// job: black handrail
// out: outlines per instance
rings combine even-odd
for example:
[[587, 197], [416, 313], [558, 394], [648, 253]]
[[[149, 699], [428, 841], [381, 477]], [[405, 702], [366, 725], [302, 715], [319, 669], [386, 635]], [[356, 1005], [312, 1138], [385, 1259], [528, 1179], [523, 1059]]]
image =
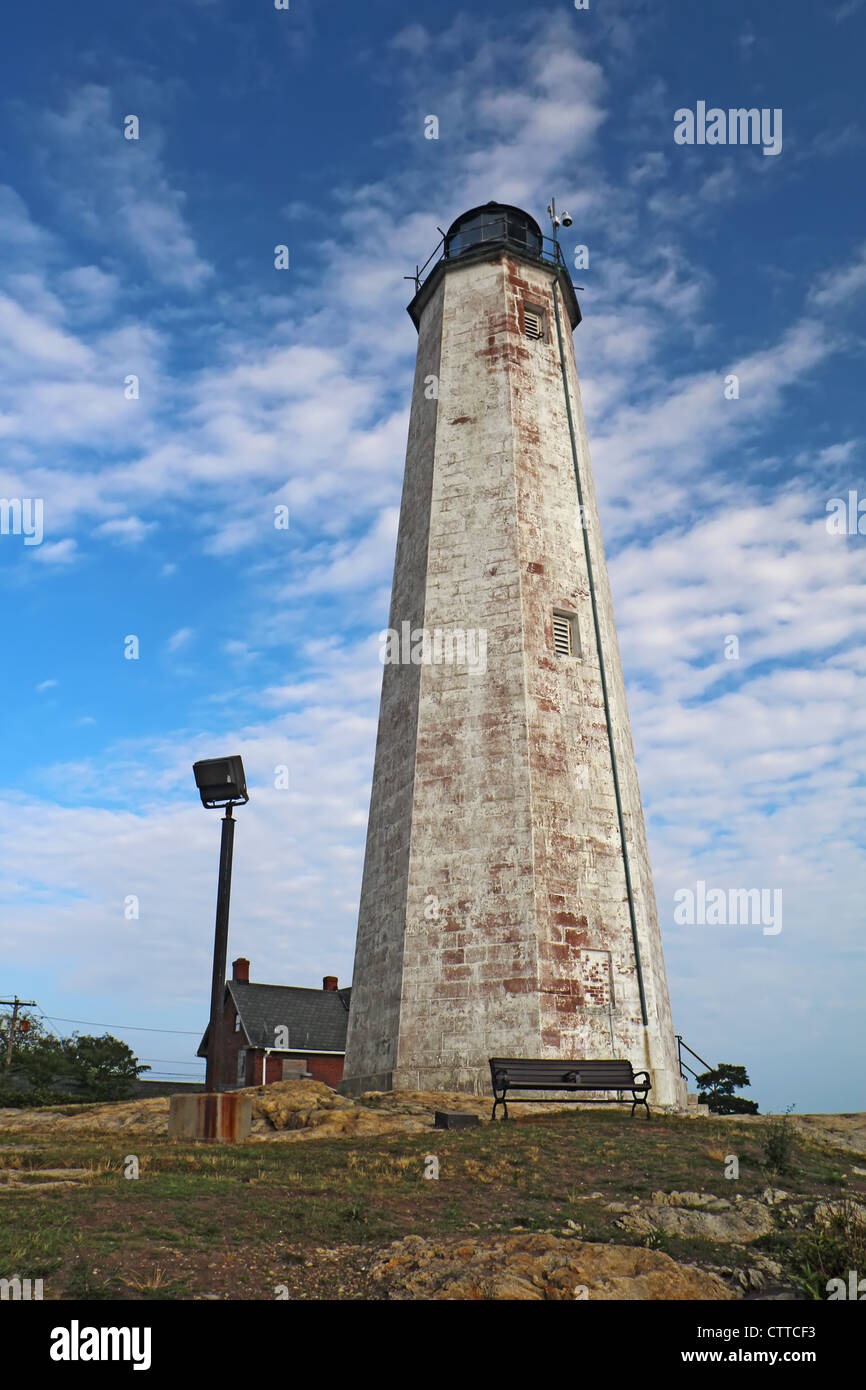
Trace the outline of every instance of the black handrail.
[[[507, 218], [487, 224], [486, 231], [500, 226], [502, 234], [487, 235], [466, 245], [454, 255], [450, 254], [447, 234], [442, 237], [423, 266], [417, 266], [414, 274], [402, 278], [414, 281], [416, 293], [442, 260], [458, 259], [469, 253], [477, 247], [502, 246], [519, 252], [530, 257], [563, 267], [568, 272], [561, 246], [555, 238], [542, 235], [540, 247], [529, 246], [526, 241], [509, 235]], [[441, 252], [426, 277], [423, 273], [441, 250]]]
[[683, 1040], [682, 1035], [675, 1035], [678, 1046], [678, 1062], [680, 1069], [681, 1076], [685, 1079], [687, 1070], [693, 1077], [697, 1078], [698, 1073], [686, 1063], [683, 1061], [682, 1054], [683, 1048], [686, 1051], [702, 1064], [707, 1071], [714, 1070], [713, 1066], [709, 1063], [686, 1044]]

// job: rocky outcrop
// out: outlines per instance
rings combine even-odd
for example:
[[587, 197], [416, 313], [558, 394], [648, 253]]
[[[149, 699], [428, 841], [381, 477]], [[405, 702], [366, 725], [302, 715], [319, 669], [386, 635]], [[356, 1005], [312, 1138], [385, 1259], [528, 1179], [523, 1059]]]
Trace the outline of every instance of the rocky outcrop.
[[436, 1110], [458, 1110], [489, 1119], [490, 1103], [487, 1099], [446, 1092], [419, 1093], [415, 1092], [366, 1093], [355, 1100], [341, 1096], [322, 1083], [307, 1081], [285, 1081], [249, 1090], [252, 1101], [253, 1139], [301, 1140], [344, 1136], [381, 1135], [427, 1131], [432, 1127]]
[[738, 1197], [731, 1201], [707, 1193], [674, 1191], [670, 1193], [654, 1192], [649, 1203], [608, 1203], [607, 1210], [618, 1215], [615, 1225], [630, 1234], [650, 1236], [656, 1232], [666, 1235], [686, 1237], [699, 1237], [721, 1243], [747, 1244], [772, 1231], [774, 1226], [771, 1202]]
[[[808, 1140], [822, 1142], [832, 1147], [866, 1156], [866, 1112], [852, 1113], [790, 1115], [788, 1122], [798, 1135]], [[723, 1123], [733, 1119], [738, 1124], [755, 1127], [760, 1131], [770, 1118], [780, 1120], [782, 1116], [756, 1115], [738, 1115], [731, 1117], [711, 1115], [710, 1119]]]
[[[238, 1093], [250, 1096], [252, 1104], [252, 1141], [274, 1140], [295, 1141], [324, 1138], [418, 1132], [432, 1128], [435, 1110], [457, 1110], [478, 1115], [485, 1123], [490, 1119], [490, 1099], [447, 1092], [422, 1092], [368, 1093], [354, 1100], [341, 1096], [323, 1082], [295, 1079], [247, 1089]], [[91, 1133], [119, 1132], [130, 1135], [165, 1134], [168, 1128], [169, 1098], [159, 1098], [76, 1106], [70, 1105], [35, 1110], [17, 1109], [0, 1110], [0, 1131]], [[556, 1105], [537, 1109], [557, 1109]]]
[[719, 1278], [694, 1266], [679, 1263], [662, 1252], [634, 1247], [584, 1242], [543, 1234], [522, 1234], [483, 1239], [406, 1237], [379, 1252], [370, 1267], [370, 1277], [393, 1299], [580, 1301], [659, 1300], [732, 1300], [738, 1295]]
[[51, 1133], [106, 1133], [121, 1132], [132, 1135], [142, 1135], [168, 1132], [169, 1098], [152, 1099], [89, 1105], [52, 1107], [43, 1109], [0, 1109], [0, 1132]]
[[848, 1114], [811, 1114], [791, 1117], [796, 1130], [806, 1138], [814, 1140], [820, 1140], [832, 1146], [866, 1155], [866, 1113], [850, 1113]]

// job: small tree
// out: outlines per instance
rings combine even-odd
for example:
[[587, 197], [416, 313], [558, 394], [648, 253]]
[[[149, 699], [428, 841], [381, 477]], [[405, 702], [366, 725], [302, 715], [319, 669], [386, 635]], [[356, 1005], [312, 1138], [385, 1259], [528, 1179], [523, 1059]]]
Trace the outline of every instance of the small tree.
[[120, 1099], [131, 1095], [134, 1082], [140, 1073], [150, 1070], [149, 1066], [138, 1064], [135, 1056], [126, 1043], [106, 1033], [102, 1037], [77, 1035], [65, 1040], [66, 1058], [69, 1078], [87, 1099], [100, 1100]]
[[699, 1102], [707, 1104], [711, 1112], [724, 1115], [733, 1114], [758, 1114], [758, 1103], [734, 1094], [735, 1089], [751, 1086], [745, 1067], [731, 1064], [720, 1064], [716, 1069], [705, 1072], [696, 1078], [697, 1084], [701, 1089], [698, 1096]]
[[[150, 1068], [140, 1064], [126, 1043], [108, 1034], [101, 1037], [75, 1035], [62, 1039], [48, 1033], [39, 1019], [29, 1016], [18, 1020], [13, 1045], [12, 1064], [8, 1068], [0, 1064], [0, 1104], [20, 1106], [59, 1103], [70, 1100], [103, 1100], [122, 1099], [131, 1094], [136, 1076]], [[0, 1018], [0, 1043], [3, 1061], [11, 1021], [8, 1015]]]

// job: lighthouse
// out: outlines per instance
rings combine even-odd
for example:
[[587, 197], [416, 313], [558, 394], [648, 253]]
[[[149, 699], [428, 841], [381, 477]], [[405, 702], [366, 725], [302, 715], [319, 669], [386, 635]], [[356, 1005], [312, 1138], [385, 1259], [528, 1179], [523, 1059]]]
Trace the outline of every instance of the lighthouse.
[[459, 216], [443, 238], [438, 259], [417, 276], [408, 312], [419, 332], [388, 632], [382, 634], [383, 679], [342, 1090], [403, 1089], [489, 1091], [489, 1057], [626, 1059], [651, 1073], [653, 1103], [684, 1105], [634, 752], [572, 339], [582, 314], [560, 248], [524, 210], [491, 202]]

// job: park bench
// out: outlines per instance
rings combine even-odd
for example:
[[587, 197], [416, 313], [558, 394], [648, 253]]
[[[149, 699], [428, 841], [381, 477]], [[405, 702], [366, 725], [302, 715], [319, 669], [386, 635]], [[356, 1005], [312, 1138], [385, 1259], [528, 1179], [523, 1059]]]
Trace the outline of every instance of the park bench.
[[[630, 1091], [633, 1097], [631, 1116], [638, 1105], [643, 1105], [649, 1119], [650, 1113], [646, 1098], [651, 1086], [648, 1071], [634, 1072], [630, 1060], [539, 1060], [508, 1058], [490, 1058], [490, 1066], [494, 1097], [494, 1104], [491, 1118], [495, 1120], [497, 1108], [501, 1104], [504, 1110], [504, 1119], [508, 1118], [506, 1096], [508, 1092], [541, 1091], [569, 1092]], [[522, 1103], [547, 1103], [543, 1097], [521, 1097]], [[616, 1098], [593, 1098], [589, 1103], [618, 1103]], [[577, 1093], [572, 1101], [570, 1097], [566, 1103], [576, 1103], [584, 1098]]]

